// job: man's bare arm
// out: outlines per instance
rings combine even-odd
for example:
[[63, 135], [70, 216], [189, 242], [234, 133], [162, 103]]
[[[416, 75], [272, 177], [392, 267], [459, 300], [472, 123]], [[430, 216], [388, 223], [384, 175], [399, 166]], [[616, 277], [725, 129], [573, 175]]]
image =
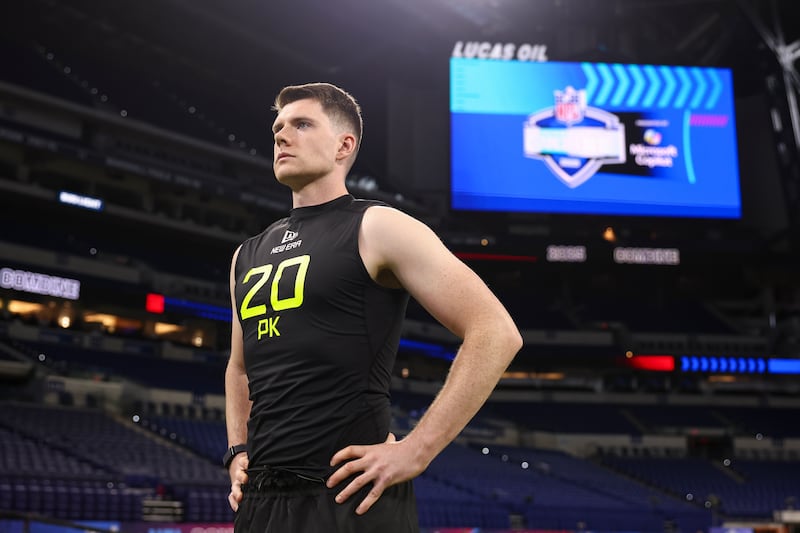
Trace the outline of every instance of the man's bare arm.
[[[230, 273], [230, 286], [232, 315], [231, 338], [231, 352], [225, 374], [225, 407], [228, 447], [247, 443], [247, 421], [249, 417], [252, 403], [249, 398], [249, 386], [244, 364], [243, 345], [243, 335], [235, 303], [235, 266], [240, 248], [233, 255]], [[241, 486], [247, 479], [246, 469], [248, 465], [248, 458], [246, 453], [240, 453], [235, 456], [229, 467], [229, 472], [231, 480], [231, 491], [229, 495], [229, 502], [233, 510], [237, 510], [242, 497]]]
[[482, 280], [447, 249], [433, 232], [422, 223], [396, 210], [385, 208], [372, 208], [365, 214], [360, 241], [360, 252], [372, 277], [390, 285], [397, 284], [403, 287], [444, 326], [463, 340], [444, 385], [420, 422], [406, 438], [396, 443], [391, 436], [384, 444], [369, 446], [348, 446], [333, 456], [332, 466], [348, 461], [329, 478], [328, 485], [334, 486], [353, 475], [361, 472], [337, 497], [337, 501], [344, 501], [367, 483], [372, 483], [372, 489], [356, 511], [362, 515], [378, 499], [386, 487], [416, 477], [454, 439], [485, 402], [522, 344], [520, 333], [507, 311]]

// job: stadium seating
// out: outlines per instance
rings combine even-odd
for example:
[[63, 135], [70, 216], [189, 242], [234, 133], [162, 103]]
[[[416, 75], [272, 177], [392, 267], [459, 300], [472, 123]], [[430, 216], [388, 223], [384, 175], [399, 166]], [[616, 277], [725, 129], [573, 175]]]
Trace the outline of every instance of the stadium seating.
[[195, 456], [177, 447], [170, 438], [150, 437], [97, 411], [73, 408], [36, 406], [17, 403], [1, 403], [0, 412], [0, 508], [26, 512], [34, 512], [65, 519], [138, 521], [142, 519], [142, 499], [166, 496], [180, 498], [184, 505], [185, 518], [196, 521], [225, 522], [233, 519], [227, 501], [228, 481], [223, 469], [215, 462]]
[[679, 458], [603, 457], [603, 463], [616, 470], [651, 486], [665, 490], [677, 497], [682, 497], [689, 501], [697, 501], [708, 507], [712, 507], [730, 516], [750, 519], [768, 516], [776, 509], [784, 508], [789, 500], [796, 501], [800, 494], [800, 461], [734, 461], [726, 467], [706, 459], [690, 457]]
[[[703, 529], [711, 520], [711, 512], [735, 518], [760, 519], [800, 498], [800, 461], [734, 456], [727, 466], [702, 458], [642, 454], [632, 455], [605, 454], [592, 458], [579, 458], [559, 451], [490, 444], [452, 444], [445, 449], [415, 482], [421, 524], [425, 527], [458, 527], [507, 528], [512, 521], [542, 528], [653, 531], [670, 524], [683, 530]], [[226, 446], [223, 420], [200, 418], [200, 413], [144, 416], [138, 427], [97, 410], [6, 402], [0, 405], [0, 508], [43, 513], [67, 519], [140, 519], [143, 499], [161, 496], [181, 501], [185, 521], [228, 522], [232, 516], [226, 502], [227, 478], [218, 463], [219, 450]], [[639, 418], [652, 420], [654, 427], [667, 427], [679, 420], [681, 409], [669, 414], [669, 406], [638, 408], [631, 410]], [[424, 404], [422, 396], [399, 394], [399, 402], [409, 402], [394, 414], [397, 421]], [[687, 420], [688, 425], [702, 425], [716, 419], [706, 413]], [[514, 414], [501, 404], [492, 406], [496, 414]], [[553, 422], [554, 431], [569, 430], [573, 425]]]

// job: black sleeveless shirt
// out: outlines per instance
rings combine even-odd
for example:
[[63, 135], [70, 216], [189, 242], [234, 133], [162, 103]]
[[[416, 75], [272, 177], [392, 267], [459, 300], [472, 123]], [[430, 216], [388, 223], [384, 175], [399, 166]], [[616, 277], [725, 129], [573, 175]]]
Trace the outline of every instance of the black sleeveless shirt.
[[235, 266], [235, 308], [243, 330], [244, 358], [252, 407], [248, 424], [248, 451], [250, 467], [269, 466], [324, 477], [332, 471], [328, 463], [335, 452], [348, 444], [371, 444], [385, 441], [390, 424], [389, 387], [408, 297], [406, 291], [383, 288], [372, 280], [359, 255], [358, 236], [364, 211], [380, 202], [359, 200], [347, 195], [324, 204], [293, 209], [288, 217], [273, 223], [262, 233], [243, 242]]

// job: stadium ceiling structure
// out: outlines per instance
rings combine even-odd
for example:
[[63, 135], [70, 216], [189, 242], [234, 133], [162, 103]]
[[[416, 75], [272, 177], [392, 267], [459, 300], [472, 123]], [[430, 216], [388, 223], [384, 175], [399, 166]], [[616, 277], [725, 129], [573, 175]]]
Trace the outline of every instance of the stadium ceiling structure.
[[[250, 0], [146, 0], [142, 2], [30, 0], [15, 6], [15, 11], [0, 18], [3, 40], [36, 50], [44, 57], [55, 55], [69, 64], [73, 84], [92, 83], [92, 73], [102, 73], [121, 87], [101, 87], [112, 103], [120, 91], [135, 90], [130, 81], [154, 87], [183, 109], [203, 109], [207, 128], [220, 132], [220, 143], [261, 154], [270, 152], [271, 97], [285, 84], [325, 80], [343, 85], [360, 98], [367, 120], [367, 138], [357, 165], [380, 180], [387, 166], [387, 85], [394, 82], [421, 88], [446, 83], [447, 62], [456, 41], [525, 42], [546, 44], [549, 58], [558, 61], [614, 61], [651, 64], [684, 64], [733, 67], [736, 95], [768, 94], [773, 114], [783, 182], [796, 228], [800, 223], [800, 176], [797, 153], [800, 142], [797, 95], [800, 84], [797, 68], [800, 54], [800, 12], [794, 0], [384, 0], [296, 1], [275, 4]], [[166, 113], [150, 118], [168, 130], [172, 126]], [[412, 197], [413, 189], [399, 191]]]
[[795, 1], [787, 0], [755, 1], [697, 0], [403, 0], [321, 2], [314, 0], [276, 3], [236, 0], [222, 3], [211, 0], [182, 0], [127, 2], [32, 0], [17, 6], [17, 12], [0, 22], [7, 35], [51, 49], [69, 49], [71, 54], [106, 55], [120, 68], [151, 75], [171, 66], [181, 66], [187, 85], [201, 85], [208, 91], [237, 90], [263, 104], [286, 81], [333, 79], [345, 85], [367, 80], [377, 87], [386, 77], [419, 69], [424, 81], [425, 65], [435, 62], [439, 51], [445, 51], [444, 61], [456, 40], [475, 40], [545, 43], [557, 53], [556, 60], [599, 60], [606, 56], [639, 63], [716, 65], [739, 67], [742, 87], [763, 81], [760, 64], [780, 57], [795, 84], [800, 24]]

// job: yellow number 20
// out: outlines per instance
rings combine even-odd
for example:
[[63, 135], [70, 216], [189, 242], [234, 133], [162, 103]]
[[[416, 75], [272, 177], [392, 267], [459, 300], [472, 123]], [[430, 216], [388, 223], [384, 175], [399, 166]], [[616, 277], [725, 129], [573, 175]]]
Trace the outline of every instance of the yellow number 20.
[[[275, 270], [275, 275], [271, 282], [270, 303], [274, 312], [301, 307], [304, 299], [304, 285], [310, 259], [310, 255], [303, 255], [281, 261]], [[245, 320], [257, 316], [265, 315], [267, 311], [265, 304], [250, 306], [252, 300], [258, 291], [268, 282], [274, 265], [269, 264], [251, 268], [244, 277], [242, 283], [246, 284], [254, 274], [261, 276], [248, 291], [242, 301], [240, 309], [241, 319]], [[278, 293], [280, 280], [286, 268], [294, 265], [298, 265], [295, 276], [293, 296], [280, 299]]]

